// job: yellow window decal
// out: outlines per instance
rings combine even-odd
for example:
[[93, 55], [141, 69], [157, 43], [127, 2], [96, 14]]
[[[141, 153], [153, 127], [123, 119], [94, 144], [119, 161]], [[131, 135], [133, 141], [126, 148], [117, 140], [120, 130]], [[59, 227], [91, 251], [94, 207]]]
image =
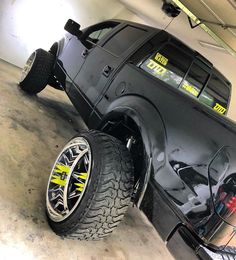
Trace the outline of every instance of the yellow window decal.
[[183, 89], [187, 92], [188, 92], [194, 96], [197, 97], [199, 93], [199, 91], [195, 88], [193, 88], [195, 87], [189, 84], [187, 84], [186, 80], [181, 87]]
[[155, 56], [155, 60], [159, 62], [161, 64], [165, 66], [168, 64], [168, 59], [161, 54], [159, 53], [158, 52]]
[[152, 70], [153, 70], [154, 73], [162, 76], [163, 75], [165, 74], [166, 70], [166, 69], [153, 60], [150, 59], [147, 65], [148, 68]]
[[224, 114], [226, 112], [226, 108], [225, 108], [218, 103], [217, 102], [213, 108], [214, 110], [222, 114]]

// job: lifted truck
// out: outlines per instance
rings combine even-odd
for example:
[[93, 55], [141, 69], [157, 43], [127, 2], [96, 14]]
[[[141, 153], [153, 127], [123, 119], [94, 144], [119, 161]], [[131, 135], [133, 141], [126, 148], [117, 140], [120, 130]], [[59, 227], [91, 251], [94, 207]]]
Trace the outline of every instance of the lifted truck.
[[100, 239], [111, 233], [122, 219], [131, 200], [144, 211], [159, 233], [176, 259], [214, 259], [219, 258], [236, 259], [236, 125], [225, 116], [229, 107], [231, 84], [208, 60], [165, 31], [139, 24], [118, 20], [109, 20], [81, 30], [76, 22], [69, 19], [65, 27], [68, 32], [63, 39], [53, 44], [49, 52], [39, 49], [30, 56], [23, 71], [19, 86], [26, 92], [36, 94], [45, 88], [47, 84], [59, 89], [64, 90], [90, 129], [96, 129], [80, 133], [65, 146], [56, 160], [49, 178], [46, 196], [46, 207], [49, 224], [57, 234], [64, 237], [82, 239]]

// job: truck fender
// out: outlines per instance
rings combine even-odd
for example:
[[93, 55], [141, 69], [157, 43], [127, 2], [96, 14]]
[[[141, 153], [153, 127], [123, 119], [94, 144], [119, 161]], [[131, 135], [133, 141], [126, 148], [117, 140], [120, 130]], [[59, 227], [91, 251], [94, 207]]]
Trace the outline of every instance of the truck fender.
[[64, 37], [58, 41], [53, 43], [53, 44], [50, 48], [49, 52], [53, 54], [57, 59], [63, 50], [65, 45], [65, 42], [68, 40]]
[[123, 96], [113, 102], [108, 106], [104, 120], [105, 121], [109, 120], [115, 117], [115, 115], [125, 115], [131, 118], [136, 124], [140, 132], [145, 150], [146, 155], [148, 159], [147, 168], [144, 172], [145, 172], [145, 176], [141, 176], [144, 181], [141, 186], [141, 189], [138, 193], [138, 199], [139, 197], [138, 205], [140, 205], [143, 196], [150, 177], [152, 171], [156, 172], [165, 165], [166, 157], [166, 133], [165, 126], [163, 120], [159, 111], [152, 103], [141, 97], [132, 95], [126, 95], [128, 96]]

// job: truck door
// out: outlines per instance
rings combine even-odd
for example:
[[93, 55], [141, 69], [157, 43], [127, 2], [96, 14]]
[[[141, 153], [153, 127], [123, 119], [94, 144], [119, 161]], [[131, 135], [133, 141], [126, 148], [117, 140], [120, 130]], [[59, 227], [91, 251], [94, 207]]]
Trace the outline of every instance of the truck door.
[[65, 36], [64, 44], [63, 49], [58, 57], [57, 63], [58, 67], [57, 69], [61, 70], [63, 72], [58, 74], [65, 78], [60, 79], [61, 82], [64, 82], [67, 93], [68, 92], [72, 83], [73, 80], [77, 74], [84, 62], [84, 58], [82, 54], [86, 48], [84, 44], [75, 36], [70, 35], [72, 34], [67, 33]]
[[[98, 43], [89, 50], [83, 66], [78, 74], [74, 80], [75, 86], [83, 93], [91, 107], [94, 108], [97, 102], [102, 95], [105, 88], [109, 85], [117, 71], [123, 63], [127, 57], [136, 46], [139, 46], [142, 41], [145, 40], [148, 31], [143, 28], [137, 27], [134, 25], [121, 24], [110, 34], [105, 38], [100, 41], [98, 37]], [[103, 28], [97, 31], [94, 31], [89, 34], [86, 40], [90, 43], [95, 44], [94, 38], [96, 34], [103, 34], [103, 30], [108, 28]], [[85, 116], [86, 111], [83, 113], [85, 121], [90, 117], [89, 109]]]
[[63, 71], [58, 75], [62, 74], [65, 79], [62, 79], [61, 82], [65, 81], [66, 92], [69, 92], [74, 79], [80, 70], [85, 61], [86, 56], [101, 39], [112, 29], [120, 23], [111, 21], [112, 22], [104, 22], [91, 26], [82, 30], [83, 34], [78, 37], [68, 33], [65, 36], [63, 44], [63, 48], [60, 52], [57, 63], [58, 63], [59, 67], [58, 69]]

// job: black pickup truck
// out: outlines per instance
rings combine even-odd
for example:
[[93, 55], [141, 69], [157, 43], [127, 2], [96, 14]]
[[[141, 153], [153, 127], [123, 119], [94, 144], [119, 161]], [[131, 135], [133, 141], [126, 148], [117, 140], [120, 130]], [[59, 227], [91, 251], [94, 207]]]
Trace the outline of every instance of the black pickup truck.
[[131, 201], [143, 210], [155, 227], [171, 252], [176, 259], [236, 259], [236, 125], [226, 117], [231, 93], [231, 84], [208, 60], [165, 31], [139, 24], [118, 20], [109, 20], [80, 30], [80, 25], [70, 19], [65, 26], [67, 33], [63, 39], [54, 43], [48, 52], [41, 49], [36, 50], [29, 58], [23, 70], [19, 86], [28, 93], [35, 94], [44, 89], [47, 84], [58, 89], [64, 90], [91, 130], [80, 133], [67, 144], [57, 158], [50, 175], [46, 196], [46, 208], [49, 224], [57, 234], [64, 237], [82, 239], [100, 239], [111, 233], [122, 219]]

